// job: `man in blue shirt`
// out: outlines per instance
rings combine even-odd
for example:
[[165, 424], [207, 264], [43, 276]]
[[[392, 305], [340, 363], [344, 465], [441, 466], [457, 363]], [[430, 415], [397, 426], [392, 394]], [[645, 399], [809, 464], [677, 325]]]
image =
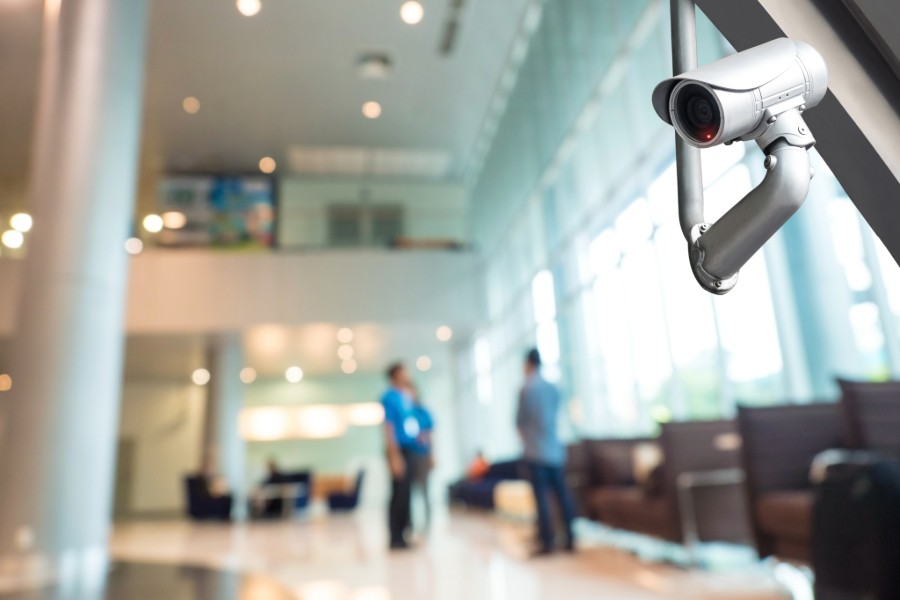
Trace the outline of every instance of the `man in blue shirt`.
[[392, 481], [389, 513], [390, 549], [404, 549], [409, 547], [406, 536], [411, 522], [410, 513], [413, 457], [418, 441], [420, 426], [415, 414], [413, 400], [407, 391], [410, 385], [409, 375], [404, 365], [398, 362], [390, 366], [387, 371], [390, 387], [383, 395], [381, 401], [385, 412], [384, 431], [386, 455]]
[[516, 423], [524, 448], [524, 460], [532, 485], [536, 503], [541, 546], [537, 555], [549, 555], [555, 550], [555, 540], [548, 497], [551, 490], [556, 497], [563, 516], [566, 536], [566, 550], [574, 551], [574, 540], [572, 525], [575, 515], [574, 506], [566, 486], [564, 468], [566, 460], [566, 449], [558, 435], [557, 419], [561, 401], [560, 391], [541, 376], [541, 358], [537, 349], [533, 349], [526, 355], [525, 368], [525, 382], [520, 394]]

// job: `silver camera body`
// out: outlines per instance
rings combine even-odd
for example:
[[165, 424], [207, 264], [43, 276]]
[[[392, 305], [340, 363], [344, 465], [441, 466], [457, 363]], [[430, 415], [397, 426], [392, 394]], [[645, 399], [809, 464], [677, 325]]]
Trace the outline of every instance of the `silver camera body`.
[[[652, 103], [659, 117], [674, 127], [679, 135], [694, 147], [707, 148], [723, 143], [757, 140], [764, 149], [769, 144], [767, 133], [780, 115], [794, 109], [801, 112], [818, 104], [826, 94], [828, 74], [824, 59], [812, 46], [785, 38], [780, 38], [663, 81], [653, 90]], [[780, 131], [777, 137], [784, 137], [791, 132]]]

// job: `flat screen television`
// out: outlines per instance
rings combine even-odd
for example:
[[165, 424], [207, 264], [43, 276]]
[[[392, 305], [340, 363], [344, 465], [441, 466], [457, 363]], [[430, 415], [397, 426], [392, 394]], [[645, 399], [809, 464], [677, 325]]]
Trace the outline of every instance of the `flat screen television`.
[[[163, 246], [197, 246], [231, 248], [268, 248], [272, 246], [275, 216], [275, 196], [273, 179], [263, 176], [170, 176], [161, 181], [158, 192], [158, 209], [165, 222], [181, 226], [176, 228], [167, 226], [156, 237], [157, 244]], [[168, 215], [166, 213], [181, 213], [184, 217]]]

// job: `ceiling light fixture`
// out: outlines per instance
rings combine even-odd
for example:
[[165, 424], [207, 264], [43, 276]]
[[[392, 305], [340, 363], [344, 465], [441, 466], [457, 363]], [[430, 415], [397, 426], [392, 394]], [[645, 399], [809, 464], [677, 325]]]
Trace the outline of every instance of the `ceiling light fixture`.
[[211, 377], [210, 373], [207, 369], [203, 368], [197, 368], [192, 374], [192, 379], [193, 383], [199, 386], [204, 386], [209, 382]]
[[401, 5], [400, 15], [403, 22], [410, 25], [415, 25], [421, 22], [424, 17], [424, 9], [421, 3], [416, 0], [408, 0]]
[[285, 372], [285, 378], [288, 382], [293, 383], [298, 383], [304, 378], [304, 373], [302, 369], [298, 366], [290, 366]]
[[358, 365], [356, 361], [352, 357], [342, 361], [341, 365], [341, 369], [344, 373], [349, 375], [354, 373], [357, 371]]
[[131, 255], [137, 255], [141, 253], [143, 249], [143, 243], [140, 239], [135, 237], [131, 237], [125, 241], [124, 247], [126, 252]]
[[258, 164], [260, 171], [266, 174], [270, 174], [274, 172], [277, 168], [277, 164], [273, 157], [266, 156], [266, 157], [261, 158]]
[[242, 382], [246, 384], [250, 384], [254, 382], [257, 378], [257, 374], [256, 370], [251, 367], [244, 367], [240, 372], [240, 378]]
[[183, 99], [182, 106], [184, 111], [189, 114], [195, 114], [199, 112], [201, 106], [200, 102], [197, 98], [192, 96], [189, 96]]
[[444, 342], [449, 342], [453, 335], [453, 330], [448, 326], [444, 325], [437, 328], [436, 333], [436, 337], [439, 341]]
[[432, 360], [426, 355], [421, 355], [416, 361], [416, 366], [420, 372], [426, 372], [430, 370], [432, 366]]
[[348, 344], [353, 341], [354, 337], [354, 332], [350, 329], [345, 327], [340, 329], [337, 333], [337, 338], [340, 343], [344, 344]]
[[163, 223], [165, 228], [170, 229], [175, 229], [175, 230], [183, 228], [187, 223], [187, 217], [184, 213], [177, 211], [170, 211], [162, 214]]
[[362, 112], [365, 117], [369, 119], [376, 119], [380, 117], [382, 113], [382, 106], [378, 102], [374, 101], [366, 101], [362, 106]]
[[0, 374], [0, 392], [4, 392], [8, 391], [12, 389], [12, 379], [10, 375], [6, 374]]
[[368, 402], [346, 405], [343, 407], [348, 424], [355, 426], [376, 426], [382, 424], [384, 421], [385, 414], [383, 406], [378, 402]]
[[164, 226], [164, 222], [161, 216], [154, 214], [150, 214], [145, 217], [142, 222], [143, 226], [145, 230], [151, 233], [157, 233], [161, 231]]
[[246, 17], [252, 17], [259, 13], [262, 7], [260, 0], [237, 0], [236, 5], [239, 12]]
[[354, 357], [354, 351], [353, 347], [347, 344], [339, 346], [337, 353], [339, 358], [346, 361]]
[[7, 230], [0, 237], [0, 242], [9, 249], [20, 249], [24, 243], [24, 236], [20, 231], [12, 230]]
[[10, 219], [10, 224], [17, 232], [26, 233], [32, 229], [33, 223], [32, 217], [26, 213], [16, 213]]

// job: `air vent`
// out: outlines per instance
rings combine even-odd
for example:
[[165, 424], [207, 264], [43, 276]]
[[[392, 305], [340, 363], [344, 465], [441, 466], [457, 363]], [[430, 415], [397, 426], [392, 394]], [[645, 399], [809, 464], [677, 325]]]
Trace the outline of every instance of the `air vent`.
[[396, 177], [409, 178], [442, 179], [447, 176], [451, 163], [452, 157], [450, 153], [442, 150], [433, 150], [405, 148], [292, 146], [288, 150], [288, 163], [292, 172], [298, 174]]
[[391, 73], [393, 69], [393, 64], [389, 54], [382, 52], [364, 52], [357, 60], [356, 64], [358, 76], [362, 79], [386, 79]]

